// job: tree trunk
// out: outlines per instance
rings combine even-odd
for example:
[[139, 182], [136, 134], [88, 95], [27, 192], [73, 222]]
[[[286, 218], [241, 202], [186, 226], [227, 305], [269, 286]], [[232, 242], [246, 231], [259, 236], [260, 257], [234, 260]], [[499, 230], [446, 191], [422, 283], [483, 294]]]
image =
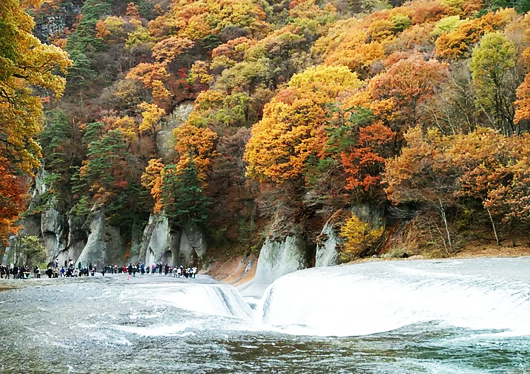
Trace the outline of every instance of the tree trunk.
[[453, 248], [452, 244], [451, 237], [448, 226], [448, 224], [445, 212], [441, 198], [439, 198], [440, 214], [441, 212], [442, 220], [443, 220], [447, 236], [449, 248], [450, 248], [451, 253], [453, 252]]
[[493, 229], [493, 230], [495, 237], [497, 245], [498, 246], [500, 246], [499, 238], [498, 237], [495, 224], [492, 218], [491, 212], [490, 211], [488, 207], [486, 207], [488, 213]]

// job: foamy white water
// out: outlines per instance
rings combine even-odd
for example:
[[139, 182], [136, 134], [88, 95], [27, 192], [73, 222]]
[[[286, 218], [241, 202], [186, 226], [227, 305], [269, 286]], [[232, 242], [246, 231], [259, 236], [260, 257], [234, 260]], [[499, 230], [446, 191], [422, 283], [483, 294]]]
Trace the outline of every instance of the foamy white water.
[[299, 271], [279, 278], [267, 290], [258, 307], [256, 320], [273, 328], [282, 326], [282, 331], [298, 334], [345, 336], [365, 335], [394, 330], [411, 324], [433, 321], [444, 323], [450, 326], [481, 330], [504, 330], [514, 336], [530, 335], [530, 258], [515, 259], [489, 259], [433, 261], [379, 262], [329, 268], [318, 268]]
[[530, 373], [530, 339], [525, 333], [528, 327], [529, 258], [494, 260], [389, 262], [302, 271], [282, 277], [257, 302], [260, 306], [255, 313], [232, 286], [215, 283], [205, 277], [195, 280], [177, 280], [172, 277], [145, 275], [127, 281], [123, 275], [77, 279], [42, 280], [46, 287], [32, 287], [0, 293], [0, 372], [8, 374], [53, 372], [96, 373], [158, 372], [237, 373], [361, 373], [365, 374], [398, 373], [466, 374], [489, 373]]
[[233, 286], [221, 284], [217, 284], [179, 283], [172, 285], [166, 284], [155, 285], [157, 284], [142, 285], [122, 291], [120, 297], [123, 299], [132, 299], [144, 303], [159, 305], [167, 305], [201, 314], [248, 319], [253, 315], [253, 311]]

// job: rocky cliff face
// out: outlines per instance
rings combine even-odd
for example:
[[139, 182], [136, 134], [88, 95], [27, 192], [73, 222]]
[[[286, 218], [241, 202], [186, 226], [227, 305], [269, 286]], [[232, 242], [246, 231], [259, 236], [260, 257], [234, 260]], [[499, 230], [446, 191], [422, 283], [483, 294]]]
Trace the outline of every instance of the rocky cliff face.
[[282, 276], [289, 273], [306, 268], [308, 265], [306, 259], [306, 245], [303, 239], [299, 236], [294, 235], [286, 237], [284, 241], [276, 241], [269, 238], [263, 246], [260, 253], [255, 277], [250, 283], [240, 289], [243, 296], [259, 297], [263, 294], [265, 290], [273, 281]]
[[[24, 220], [24, 230], [18, 235], [35, 235], [40, 237], [47, 250], [49, 263], [58, 257], [60, 265], [71, 259], [85, 266], [93, 264], [99, 268], [105, 265], [124, 264], [131, 262], [138, 262], [150, 265], [157, 262], [167, 263], [172, 266], [179, 265], [188, 266], [199, 265], [206, 252], [206, 244], [203, 232], [197, 228], [191, 227], [175, 231], [171, 230], [168, 219], [159, 215], [152, 215], [145, 227], [138, 226], [132, 230], [131, 238], [125, 238], [118, 229], [109, 225], [106, 219], [104, 209], [93, 212], [85, 219], [67, 215], [58, 211], [55, 207], [50, 207], [39, 215]], [[9, 247], [2, 261], [9, 261]]]
[[72, 29], [78, 17], [86, 0], [69, 0], [53, 5], [45, 3], [39, 10], [35, 12], [34, 17], [36, 24], [34, 30], [34, 35], [42, 41], [42, 42], [49, 43], [51, 38], [63, 37], [68, 29]]
[[204, 235], [202, 231], [195, 227], [188, 227], [178, 230], [171, 230], [168, 219], [159, 215], [152, 215], [144, 230], [140, 247], [141, 249], [138, 255], [134, 260], [148, 264], [159, 263], [157, 262], [167, 263], [171, 265], [182, 265], [186, 266], [199, 263], [206, 253], [206, 245]]
[[[188, 266], [200, 263], [207, 250], [203, 232], [195, 227], [190, 227], [177, 231], [171, 229], [169, 219], [156, 215], [152, 215], [145, 227], [138, 224], [130, 229], [130, 233], [126, 236], [118, 229], [110, 225], [103, 209], [93, 211], [86, 217], [77, 217], [68, 213], [69, 207], [62, 207], [54, 200], [43, 203], [41, 198], [49, 189], [45, 182], [48, 172], [42, 167], [37, 174], [34, 186], [30, 192], [32, 198], [28, 212], [37, 212], [28, 215], [22, 222], [23, 229], [18, 236], [39, 236], [47, 251], [49, 263], [58, 257], [60, 264], [71, 259], [84, 265], [93, 264], [99, 267], [106, 265], [122, 264], [130, 262], [142, 262], [149, 264], [158, 262]], [[156, 137], [158, 154], [166, 161], [171, 161], [175, 157], [173, 149], [172, 138], [173, 130], [186, 121], [193, 108], [193, 102], [183, 102], [175, 108], [168, 121], [163, 123]], [[67, 20], [61, 18], [61, 6], [57, 18], [50, 18], [48, 23], [53, 26], [48, 27], [44, 21], [37, 22], [39, 29], [37, 33], [43, 38], [68, 24]], [[81, 7], [84, 1], [73, 1], [65, 2], [65, 6]], [[8, 262], [11, 255], [7, 247], [4, 258], [0, 259], [4, 262]]]
[[182, 103], [175, 107], [167, 122], [162, 123], [161, 128], [157, 133], [156, 138], [157, 149], [162, 158], [165, 163], [174, 161], [175, 155], [173, 130], [185, 122], [188, 118], [194, 107], [194, 101], [188, 101]]
[[342, 240], [338, 236], [333, 229], [333, 223], [327, 223], [322, 231], [321, 236], [319, 237], [323, 239], [317, 244], [316, 256], [315, 261], [315, 267], [322, 267], [338, 265], [339, 261], [338, 247]]

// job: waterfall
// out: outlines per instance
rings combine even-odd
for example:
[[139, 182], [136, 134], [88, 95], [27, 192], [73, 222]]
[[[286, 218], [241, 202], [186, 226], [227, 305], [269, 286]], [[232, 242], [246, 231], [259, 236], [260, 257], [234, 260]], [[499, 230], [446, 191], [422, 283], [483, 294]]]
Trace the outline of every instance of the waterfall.
[[192, 284], [179, 283], [174, 285], [169, 286], [151, 285], [141, 285], [137, 288], [133, 290], [126, 290], [121, 293], [121, 298], [126, 299], [133, 299], [150, 304], [168, 305], [200, 314], [213, 315], [225, 317], [233, 317], [243, 319], [250, 319], [253, 313], [253, 311], [233, 286], [221, 284]]
[[303, 270], [281, 277], [268, 287], [257, 309], [256, 320], [266, 325], [280, 327], [287, 332], [317, 335], [346, 336], [371, 334], [393, 330], [409, 325], [434, 321], [451, 326], [476, 330], [498, 330], [517, 335], [530, 334], [530, 262], [530, 258], [514, 259], [482, 259], [464, 260], [381, 262]]

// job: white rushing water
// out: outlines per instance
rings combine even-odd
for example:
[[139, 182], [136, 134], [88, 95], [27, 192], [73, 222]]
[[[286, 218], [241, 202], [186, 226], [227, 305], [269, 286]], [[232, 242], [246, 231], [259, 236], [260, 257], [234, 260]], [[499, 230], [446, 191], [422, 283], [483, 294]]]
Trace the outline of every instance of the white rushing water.
[[36, 285], [48, 283], [47, 287], [28, 287], [0, 293], [0, 374], [40, 374], [45, 372], [102, 373], [148, 372], [253, 373], [396, 373], [461, 374], [530, 372], [530, 258], [496, 259], [380, 262], [297, 271], [277, 279], [258, 301], [257, 309], [253, 311], [234, 287], [217, 283], [205, 276], [185, 280], [157, 275], [135, 276], [128, 281], [125, 274], [73, 279], [34, 280]]
[[[267, 288], [262, 298], [257, 301], [256, 310], [252, 310], [237, 290], [230, 285], [212, 284], [181, 284], [139, 285], [133, 289], [126, 289], [121, 292], [121, 298], [137, 300], [151, 305], [168, 306], [189, 311], [197, 315], [207, 315], [245, 320], [244, 329], [275, 330], [296, 335], [341, 336], [357, 336], [384, 332], [419, 323], [432, 322], [452, 327], [492, 331], [512, 336], [530, 335], [530, 258], [513, 259], [492, 259], [378, 262], [302, 270], [281, 277]], [[176, 330], [186, 330], [184, 324]]]
[[203, 314], [224, 317], [232, 317], [242, 319], [247, 319], [251, 318], [253, 311], [233, 286], [220, 284], [184, 284], [180, 283], [174, 285], [162, 284], [157, 287], [152, 284], [148, 284], [139, 286], [134, 289], [128, 289], [121, 292], [121, 299], [135, 299], [150, 304], [167, 305], [199, 314]]
[[501, 330], [506, 334], [517, 335], [530, 335], [530, 258], [514, 259], [488, 259], [432, 261], [382, 262], [325, 268], [318, 268], [299, 271], [279, 278], [267, 290], [258, 307], [256, 321], [272, 327], [282, 327], [282, 331], [298, 334], [340, 336], [367, 335], [391, 330], [417, 323], [436, 321], [450, 326], [481, 330]]

